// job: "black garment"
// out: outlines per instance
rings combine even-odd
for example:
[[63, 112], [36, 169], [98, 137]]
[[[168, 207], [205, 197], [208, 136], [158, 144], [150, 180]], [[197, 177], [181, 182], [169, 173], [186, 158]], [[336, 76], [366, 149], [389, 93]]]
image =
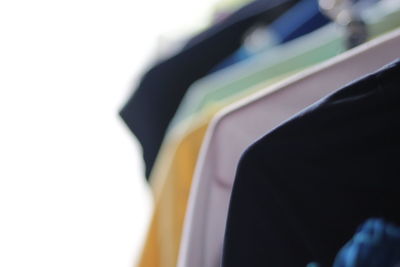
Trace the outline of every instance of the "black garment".
[[146, 177], [148, 178], [168, 126], [189, 86], [198, 79], [206, 75], [216, 65], [236, 50], [241, 44], [242, 39], [248, 29], [256, 23], [270, 23], [299, 0], [259, 0], [251, 3], [236, 12], [220, 23], [215, 25], [192, 39], [181, 52], [151, 68], [143, 77], [137, 89], [121, 111], [120, 115], [131, 130], [135, 134], [142, 146], [144, 159], [146, 167]]
[[318, 262], [323, 266], [331, 266], [337, 252], [352, 236], [358, 226], [370, 217], [384, 218], [395, 223], [400, 223], [400, 166], [399, 162], [400, 140], [400, 60], [347, 86], [326, 98], [318, 102], [265, 136], [250, 147], [243, 155], [239, 165], [231, 199], [224, 244], [223, 267], [247, 266], [304, 267], [310, 262]]

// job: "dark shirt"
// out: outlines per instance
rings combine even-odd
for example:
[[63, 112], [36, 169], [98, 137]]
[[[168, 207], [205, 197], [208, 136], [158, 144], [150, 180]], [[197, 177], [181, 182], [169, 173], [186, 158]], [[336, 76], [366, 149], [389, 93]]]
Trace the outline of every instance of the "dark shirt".
[[224, 20], [196, 36], [189, 41], [181, 52], [159, 63], [148, 70], [142, 78], [134, 93], [122, 109], [120, 115], [139, 141], [143, 149], [143, 156], [146, 168], [146, 177], [148, 178], [159, 150], [168, 126], [176, 111], [186, 91], [192, 83], [209, 73], [212, 68], [240, 47], [244, 35], [250, 27], [257, 23], [270, 23], [300, 0], [257, 0], [240, 9]]
[[341, 89], [311, 106], [252, 145], [243, 155], [238, 168], [231, 198], [224, 244], [223, 267], [249, 266], [304, 267], [310, 262], [318, 262], [322, 266], [332, 266], [337, 252], [352, 236], [359, 225], [369, 218], [374, 217], [384, 218], [395, 223], [400, 223], [400, 166], [399, 162], [400, 140], [400, 60]]

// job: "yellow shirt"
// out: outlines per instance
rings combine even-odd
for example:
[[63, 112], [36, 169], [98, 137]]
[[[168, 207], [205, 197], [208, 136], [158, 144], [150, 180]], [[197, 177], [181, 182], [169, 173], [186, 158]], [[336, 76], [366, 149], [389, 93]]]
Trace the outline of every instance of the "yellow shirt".
[[[164, 155], [167, 157], [172, 157], [172, 161], [169, 170], [164, 170], [167, 174], [158, 192], [155, 192], [155, 207], [144, 249], [138, 266], [143, 267], [175, 267], [177, 262], [177, 258], [187, 203], [189, 196], [190, 188], [199, 150], [208, 125], [208, 123], [201, 123], [193, 129], [179, 142], [174, 155]], [[175, 144], [171, 143], [169, 145], [173, 146]], [[173, 150], [171, 148], [166, 150]]]

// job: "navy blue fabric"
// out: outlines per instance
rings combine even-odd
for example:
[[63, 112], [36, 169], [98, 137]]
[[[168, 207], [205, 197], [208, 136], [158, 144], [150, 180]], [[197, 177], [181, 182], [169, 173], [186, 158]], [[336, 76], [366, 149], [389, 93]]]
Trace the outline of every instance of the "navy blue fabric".
[[400, 228], [382, 219], [370, 219], [361, 226], [356, 234], [341, 250], [338, 254], [334, 263], [333, 267], [395, 267], [396, 263], [400, 265]]
[[330, 20], [326, 16], [321, 13], [319, 8], [318, 1], [314, 0], [303, 0], [297, 4], [283, 15], [271, 25], [272, 30], [276, 32], [279, 39], [280, 43], [284, 43], [292, 40], [306, 34], [311, 32], [327, 24]]
[[400, 60], [341, 89], [311, 106], [290, 120], [263, 137], [249, 148], [242, 157], [238, 167], [231, 197], [224, 242], [223, 267], [240, 267], [245, 266], [304, 267], [310, 262], [317, 262], [323, 267], [331, 267], [338, 251], [352, 237], [358, 226], [370, 218], [383, 218], [396, 224], [400, 224], [400, 164], [398, 163], [400, 147]]
[[[302, 0], [275, 21], [268, 26], [266, 30], [271, 31], [277, 39], [277, 43], [279, 44], [287, 42], [313, 31], [327, 24], [330, 20], [320, 12], [319, 6], [317, 0]], [[215, 71], [222, 69], [239, 62], [252, 57], [256, 55], [242, 47], [236, 52], [213, 69]]]
[[145, 74], [131, 97], [119, 113], [122, 118], [141, 144], [146, 168], [146, 177], [148, 178], [167, 129], [185, 93], [191, 84], [208, 73], [216, 65], [240, 47], [244, 33], [255, 23], [270, 23], [300, 0], [257, 0], [240, 9], [227, 18], [189, 41], [182, 51], [150, 68]]

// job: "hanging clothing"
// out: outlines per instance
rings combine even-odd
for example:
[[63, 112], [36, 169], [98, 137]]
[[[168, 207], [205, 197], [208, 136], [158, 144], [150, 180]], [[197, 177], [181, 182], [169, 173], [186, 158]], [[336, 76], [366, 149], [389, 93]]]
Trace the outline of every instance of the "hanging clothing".
[[[397, 176], [400, 170], [397, 158], [400, 142], [399, 104], [400, 61], [398, 60], [376, 72], [350, 84], [318, 102], [263, 137], [248, 149], [240, 161], [232, 194], [225, 236], [223, 262], [223, 267], [244, 266], [260, 266], [293, 267], [304, 266], [311, 261], [319, 262], [322, 267], [332, 266], [336, 253], [353, 234], [358, 225], [370, 217], [383, 217], [395, 223], [400, 223], [400, 181]], [[326, 85], [320, 83], [321, 89]]]

